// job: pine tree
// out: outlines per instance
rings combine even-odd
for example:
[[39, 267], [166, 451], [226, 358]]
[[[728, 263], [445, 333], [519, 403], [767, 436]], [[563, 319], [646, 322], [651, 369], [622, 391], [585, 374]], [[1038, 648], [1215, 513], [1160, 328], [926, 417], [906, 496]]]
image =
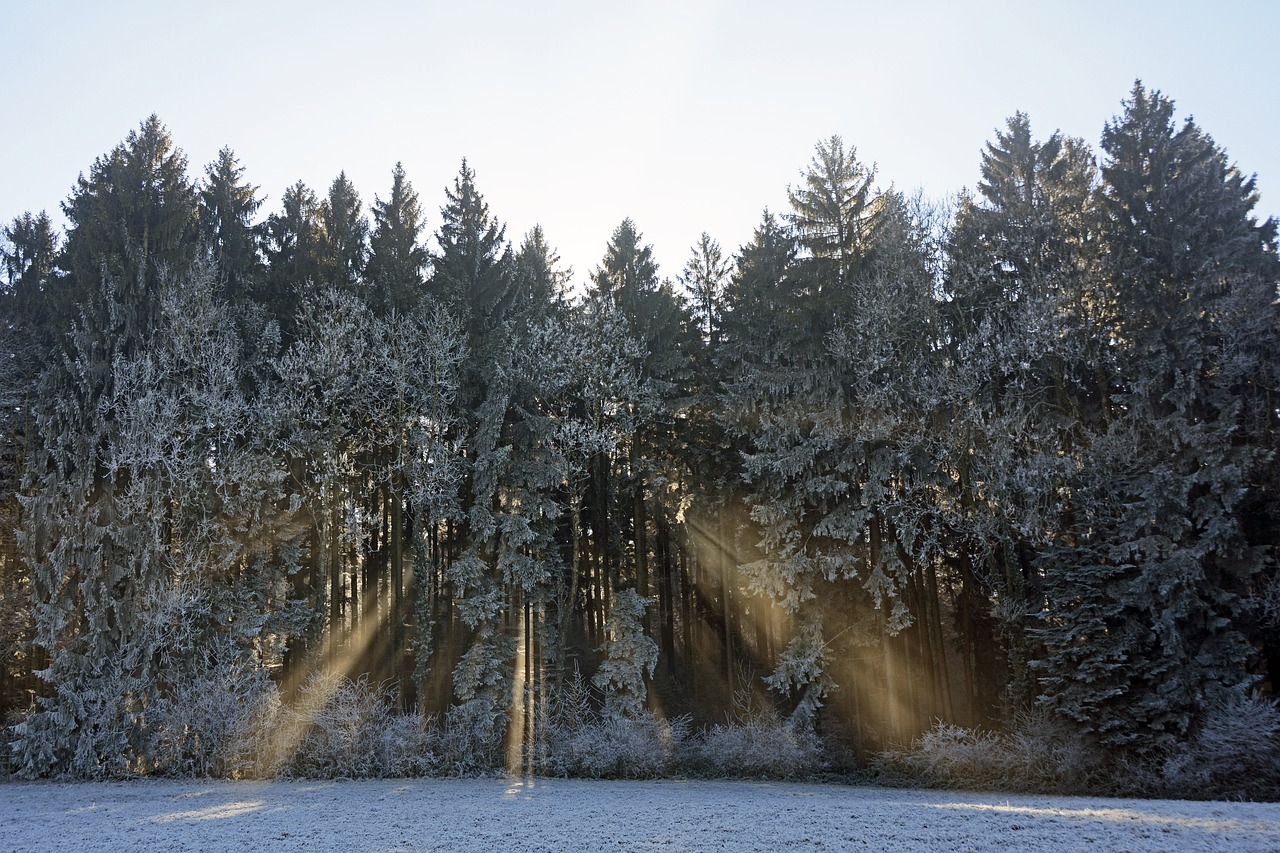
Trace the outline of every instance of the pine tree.
[[438, 253], [432, 257], [433, 271], [429, 291], [460, 318], [468, 328], [472, 352], [478, 354], [484, 349], [480, 345], [485, 334], [501, 324], [506, 315], [512, 296], [510, 250], [505, 241], [505, 228], [491, 216], [488, 206], [475, 184], [475, 174], [464, 159], [452, 190], [446, 189], [446, 204], [441, 210], [441, 225], [436, 234]]
[[319, 282], [322, 269], [321, 258], [323, 235], [319, 203], [314, 193], [300, 180], [286, 190], [281, 200], [282, 210], [269, 216], [265, 224], [264, 252], [268, 266], [268, 272], [256, 297], [278, 323], [286, 344], [292, 341], [295, 333], [295, 320], [301, 300]]
[[766, 209], [749, 243], [741, 247], [735, 259], [734, 268], [725, 289], [725, 309], [722, 321], [723, 336], [722, 359], [730, 368], [749, 354], [765, 357], [790, 325], [796, 322], [798, 281], [796, 271], [799, 248], [794, 232]]
[[68, 273], [66, 287], [59, 287], [52, 318], [56, 327], [64, 327], [78, 316], [78, 304], [94, 299], [104, 276], [119, 287], [118, 302], [128, 308], [120, 318], [137, 333], [152, 321], [144, 312], [154, 300], [153, 293], [160, 270], [180, 271], [195, 257], [199, 244], [195, 185], [186, 176], [187, 161], [184, 153], [175, 147], [167, 130], [154, 114], [110, 152], [95, 161], [88, 177], [81, 176], [62, 209], [70, 225], [58, 265]]
[[1174, 127], [1172, 101], [1138, 83], [1125, 103], [1125, 114], [1107, 125], [1103, 135], [1103, 184], [1099, 198], [1105, 218], [1106, 278], [1118, 321], [1115, 343], [1120, 380], [1105, 426], [1092, 440], [1073, 505], [1078, 518], [1074, 539], [1046, 550], [1041, 558], [1058, 569], [1048, 576], [1042, 700], [1107, 743], [1141, 751], [1162, 747], [1186, 736], [1213, 701], [1253, 680], [1247, 669], [1250, 649], [1240, 631], [1246, 593], [1266, 564], [1267, 546], [1250, 541], [1241, 525], [1242, 501], [1272, 450], [1240, 427], [1259, 418], [1256, 406], [1267, 405], [1254, 391], [1268, 357], [1239, 360], [1241, 352], [1268, 345], [1244, 333], [1258, 313], [1274, 317], [1275, 223], [1258, 224], [1250, 213], [1258, 198], [1253, 185], [1193, 121]]
[[[723, 398], [731, 432], [743, 438], [743, 481], [758, 554], [741, 565], [742, 580], [752, 593], [772, 601], [793, 625], [774, 673], [774, 684], [796, 699], [796, 722], [814, 713], [831, 680], [884, 683], [882, 697], [900, 697], [913, 690], [914, 675], [907, 630], [917, 631], [919, 574], [934, 558], [924, 520], [936, 498], [942, 467], [924, 433], [937, 390], [937, 334], [932, 279], [910, 206], [893, 191], [870, 196], [871, 170], [859, 166], [837, 141], [822, 146], [806, 177], [807, 191], [792, 193], [796, 228], [789, 237], [767, 218], [752, 246], [744, 247], [730, 295], [728, 358]], [[823, 653], [836, 660], [853, 658], [851, 630], [858, 625], [875, 626], [883, 657], [860, 672], [847, 669], [836, 676], [814, 663], [817, 649], [839, 636], [842, 644]], [[875, 714], [884, 738], [900, 738], [913, 723], [900, 709], [913, 705], [898, 698], [883, 698]], [[869, 697], [851, 691], [843, 694], [838, 712], [853, 726], [871, 710]], [[742, 319], [761, 317], [745, 329], [745, 340], [734, 341]], [[808, 252], [789, 265], [796, 243]], [[822, 682], [796, 683], [805, 672]]]
[[692, 325], [684, 321], [685, 307], [669, 282], [660, 280], [652, 246], [644, 244], [641, 234], [632, 220], [626, 218], [613, 232], [602, 263], [593, 273], [589, 299], [614, 304], [627, 320], [631, 333], [646, 351], [645, 376], [660, 382], [674, 383], [687, 376], [690, 342], [683, 335]]
[[515, 275], [518, 298], [533, 322], [566, 308], [567, 293], [573, 270], [561, 268], [559, 255], [548, 243], [541, 225], [536, 225], [525, 236], [515, 256]]
[[703, 338], [714, 348], [718, 342], [724, 289], [730, 272], [730, 263], [723, 255], [721, 246], [704, 231], [693, 249], [680, 281], [693, 297], [695, 315], [699, 323]]
[[635, 719], [641, 716], [645, 710], [648, 691], [645, 676], [652, 677], [658, 660], [658, 645], [644, 633], [643, 613], [650, 602], [631, 588], [617, 593], [610, 609], [606, 630], [607, 640], [603, 648], [603, 661], [592, 680], [593, 684], [604, 692], [604, 714], [609, 717]]
[[332, 285], [349, 289], [354, 287], [362, 280], [368, 255], [369, 223], [362, 211], [362, 202], [358, 193], [343, 171], [332, 183], [325, 199], [320, 206], [319, 216], [321, 224], [319, 254], [321, 278]]
[[[949, 240], [940, 320], [948, 365], [939, 414], [950, 426], [949, 466], [956, 472], [950, 488], [956, 513], [939, 523], [956, 532], [950, 567], [960, 578], [962, 592], [960, 614], [964, 670], [972, 720], [1026, 708], [1036, 693], [1026, 662], [1039, 653], [1027, 630], [1042, 604], [1042, 579], [1032, 560], [1048, 532], [1070, 524], [1066, 482], [1077, 466], [1082, 435], [1099, 422], [1098, 376], [1111, 374], [1101, 323], [1105, 306], [1099, 303], [1091, 235], [1096, 169], [1087, 145], [1056, 133], [1043, 141], [1034, 141], [1026, 114], [1012, 116], [983, 153], [980, 198], [962, 200]], [[1008, 665], [978, 667], [979, 658]]]
[[41, 674], [49, 689], [19, 732], [17, 751], [25, 774], [67, 773], [95, 777], [147, 770], [150, 759], [149, 710], [188, 673], [207, 644], [218, 638], [238, 641], [245, 656], [269, 651], [269, 627], [266, 606], [273, 582], [248, 570], [259, 542], [270, 541], [270, 521], [262, 515], [273, 503], [279, 475], [261, 448], [249, 440], [254, 421], [241, 391], [239, 335], [214, 293], [216, 274], [207, 262], [178, 277], [164, 272], [155, 287], [154, 329], [127, 352], [99, 330], [121, 325], [118, 291], [109, 278], [72, 328], [68, 353], [43, 379], [42, 390], [57, 404], [38, 407], [35, 418], [41, 440], [28, 471], [29, 498], [20, 540], [31, 564], [37, 646], [49, 654], [50, 665]]
[[817, 144], [815, 156], [803, 176], [803, 184], [788, 193], [792, 211], [789, 217], [801, 244], [816, 266], [814, 286], [818, 292], [846, 284], [858, 271], [869, 249], [876, 211], [872, 193], [876, 167], [863, 164], [857, 158], [856, 147], [846, 148], [838, 135]]
[[49, 325], [51, 319], [49, 302], [57, 287], [58, 242], [49, 215], [43, 211], [38, 214], [25, 213], [0, 230], [0, 268], [3, 272], [3, 287], [7, 304], [6, 318], [24, 324], [29, 334], [43, 339], [55, 333]]
[[399, 313], [403, 315], [412, 312], [420, 297], [429, 260], [427, 250], [419, 243], [424, 224], [418, 197], [400, 163], [393, 169], [391, 194], [385, 202], [376, 197], [371, 209], [374, 224], [366, 275], [372, 290], [370, 301], [381, 314]]
[[244, 182], [244, 169], [229, 147], [223, 147], [215, 161], [207, 166], [205, 178], [199, 193], [199, 214], [202, 233], [212, 252], [215, 263], [223, 278], [223, 287], [228, 299], [236, 303], [251, 294], [265, 271], [259, 245], [261, 229], [252, 220], [263, 202], [257, 197], [257, 188]]
[[24, 690], [36, 687], [30, 671], [35, 668], [32, 650], [33, 625], [29, 567], [20, 550], [15, 533], [23, 522], [19, 495], [32, 441], [31, 407], [36, 398], [41, 367], [47, 361], [52, 342], [44, 301], [55, 276], [56, 241], [48, 215], [26, 213], [0, 230], [0, 714], [19, 709], [29, 702]]

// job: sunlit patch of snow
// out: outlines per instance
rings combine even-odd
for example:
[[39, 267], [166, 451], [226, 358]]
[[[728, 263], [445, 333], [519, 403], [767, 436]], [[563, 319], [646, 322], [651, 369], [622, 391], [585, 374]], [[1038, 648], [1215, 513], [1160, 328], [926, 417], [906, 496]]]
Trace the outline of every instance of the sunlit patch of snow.
[[212, 806], [206, 809], [178, 812], [155, 816], [152, 821], [156, 823], [169, 823], [177, 821], [194, 821], [229, 818], [260, 810], [266, 805], [263, 801], [242, 801]]
[[962, 809], [1017, 814], [1071, 818], [1087, 821], [1098, 821], [1119, 822], [1132, 821], [1174, 827], [1189, 827], [1215, 832], [1266, 832], [1275, 830], [1275, 823], [1266, 821], [1250, 821], [1209, 817], [1174, 816], [1152, 811], [1142, 811], [1129, 808], [1076, 808], [1017, 806], [1009, 804], [969, 803], [925, 803], [928, 807], [940, 809]]
[[0, 784], [0, 848], [24, 850], [106, 849], [117, 850], [425, 850], [468, 851], [728, 850], [737, 851], [830, 850], [1067, 851], [1119, 850], [1170, 853], [1195, 850], [1280, 851], [1280, 804], [1128, 800], [1088, 797], [1017, 796], [790, 783], [671, 780], [640, 782], [609, 782], [536, 778], [493, 778], [465, 780], [206, 782], [150, 780], [134, 783]]

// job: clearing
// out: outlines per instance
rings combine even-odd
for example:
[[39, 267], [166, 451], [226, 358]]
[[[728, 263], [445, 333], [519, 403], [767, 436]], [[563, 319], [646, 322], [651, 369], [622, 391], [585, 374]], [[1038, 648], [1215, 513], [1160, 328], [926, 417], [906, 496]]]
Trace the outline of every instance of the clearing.
[[576, 850], [890, 850], [1006, 851], [1010, 850], [1259, 851], [1280, 849], [1280, 804], [1168, 801], [949, 792], [773, 782], [691, 781], [618, 782], [547, 779], [220, 782], [153, 780], [124, 783], [0, 783], [0, 848], [7, 850], [340, 850], [351, 851], [422, 850], [463, 851]]

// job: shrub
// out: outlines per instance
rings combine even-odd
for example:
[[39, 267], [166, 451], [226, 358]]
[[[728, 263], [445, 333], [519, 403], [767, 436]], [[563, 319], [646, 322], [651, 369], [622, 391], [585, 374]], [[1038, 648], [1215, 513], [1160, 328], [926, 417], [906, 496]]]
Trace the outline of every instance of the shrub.
[[913, 781], [931, 786], [1050, 792], [1082, 792], [1101, 788], [1112, 789], [1117, 785], [1116, 766], [1104, 760], [1103, 754], [1063, 723], [1043, 712], [1018, 716], [1008, 733], [987, 732], [938, 722], [907, 750], [884, 753], [879, 758], [889, 771], [901, 773]]
[[213, 647], [183, 680], [174, 686], [152, 709], [150, 755], [155, 772], [172, 775], [233, 778], [256, 774], [270, 722], [278, 716], [280, 706], [278, 693], [265, 671], [231, 643]]
[[552, 702], [552, 711], [544, 732], [544, 742], [534, 755], [534, 767], [539, 773], [566, 777], [643, 779], [669, 775], [678, 765], [688, 733], [688, 719], [663, 720], [645, 711], [631, 717], [614, 714], [603, 716], [596, 712], [592, 688], [575, 665], [574, 675], [565, 683]]
[[815, 774], [823, 767], [821, 742], [810, 730], [788, 726], [778, 718], [754, 717], [743, 723], [716, 725], [704, 731], [694, 740], [689, 751], [691, 768], [704, 775], [736, 777], [792, 778]]
[[503, 729], [497, 725], [488, 702], [471, 702], [448, 708], [437, 735], [437, 744], [439, 771], [448, 775], [468, 775], [495, 771], [503, 765]]
[[372, 778], [420, 775], [433, 771], [440, 763], [434, 748], [438, 737], [418, 714], [397, 714], [392, 693], [385, 685], [372, 686], [364, 675], [354, 680], [335, 674], [314, 674], [303, 685], [297, 707], [288, 711], [278, 734], [279, 743], [297, 745], [283, 760], [281, 770], [288, 775], [316, 778]]
[[1270, 800], [1280, 799], [1280, 711], [1274, 702], [1234, 694], [1211, 707], [1200, 728], [1191, 741], [1168, 758], [1163, 767], [1164, 782], [1169, 792], [1186, 797], [1241, 797]]
[[688, 732], [688, 719], [663, 720], [649, 713], [636, 718], [614, 717], [591, 720], [571, 730], [552, 724], [548, 727], [546, 755], [540, 762], [539, 771], [550, 775], [589, 778], [632, 779], [649, 779], [669, 775], [677, 766]]

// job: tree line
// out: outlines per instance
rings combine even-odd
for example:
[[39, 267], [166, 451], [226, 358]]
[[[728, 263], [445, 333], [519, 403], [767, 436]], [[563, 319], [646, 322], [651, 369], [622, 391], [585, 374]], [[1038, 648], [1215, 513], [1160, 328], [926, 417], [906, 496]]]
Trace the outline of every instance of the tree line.
[[464, 160], [431, 231], [418, 194], [398, 164], [387, 196], [366, 204], [343, 173], [322, 197], [299, 181], [269, 215], [230, 148], [193, 179], [186, 158], [154, 115], [93, 164], [63, 204], [65, 234], [44, 214], [24, 214], [3, 229], [0, 692], [17, 765], [31, 775], [145, 771], [155, 709], [214, 672], [267, 672], [288, 701], [317, 670], [384, 683], [401, 709], [458, 721], [495, 740], [534, 742], [555, 697], [589, 682], [602, 715], [716, 720], [765, 705], [797, 729], [818, 729], [862, 755], [913, 739], [934, 721], [997, 727], [1030, 708], [1046, 709], [1098, 744], [1141, 757], [1187, 739], [1231, 696], [1274, 693], [1280, 662], [1279, 341], [1277, 223], [1256, 221], [1257, 187], [1193, 120], [1175, 121], [1173, 101], [1137, 83], [1102, 134], [1100, 151], [1059, 132], [1037, 140], [1024, 113], [1011, 117], [982, 151], [979, 187], [944, 205], [878, 185], [876, 170], [838, 136], [820, 142], [781, 213], [765, 212], [749, 241], [732, 255], [704, 233], [676, 281], [663, 278], [635, 222], [622, 221], [579, 295], [541, 227], [512, 243]]

